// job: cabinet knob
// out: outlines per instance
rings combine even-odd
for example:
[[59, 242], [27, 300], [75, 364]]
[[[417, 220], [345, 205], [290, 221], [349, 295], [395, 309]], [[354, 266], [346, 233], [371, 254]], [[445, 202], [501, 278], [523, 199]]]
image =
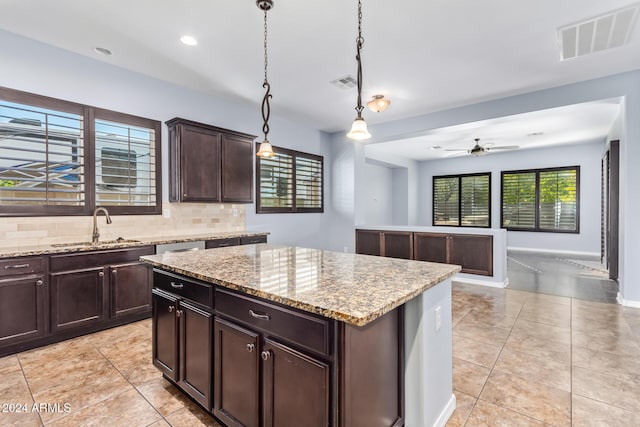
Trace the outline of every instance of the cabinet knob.
[[99, 277], [104, 277], [104, 272], [102, 271], [101, 270], [98, 274]]
[[42, 286], [43, 285], [43, 281], [42, 280], [38, 280], [34, 283], [38, 286]]
[[186, 198], [187, 197], [187, 193], [184, 193], [183, 196], [184, 197]]
[[247, 344], [246, 343], [246, 347], [247, 351], [251, 353], [255, 348], [255, 345], [251, 343]]
[[176, 316], [179, 317], [182, 315], [183, 311], [181, 310], [176, 310]]
[[174, 311], [173, 310], [176, 308], [174, 306], [170, 306], [169, 305], [168, 310], [170, 313]]
[[271, 352], [267, 350], [261, 352], [261, 358], [265, 361], [266, 361], [270, 358], [271, 354]]
[[117, 273], [117, 271], [118, 270], [114, 269], [111, 271], [112, 275], [116, 275]]

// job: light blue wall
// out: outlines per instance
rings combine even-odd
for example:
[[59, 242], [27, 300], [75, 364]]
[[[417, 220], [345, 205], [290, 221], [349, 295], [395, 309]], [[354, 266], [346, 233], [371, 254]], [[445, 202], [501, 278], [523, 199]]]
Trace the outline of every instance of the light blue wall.
[[[93, 59], [18, 36], [4, 31], [0, 31], [0, 85], [7, 87], [155, 119], [163, 122], [177, 116], [259, 136], [263, 125], [258, 102], [243, 102], [205, 94], [133, 72]], [[255, 214], [255, 205], [246, 205], [246, 227], [251, 230], [263, 230], [271, 232], [270, 241], [275, 243], [317, 247], [325, 246], [325, 237], [322, 231], [324, 223], [324, 214]], [[327, 134], [279, 115], [274, 101], [270, 137], [274, 145], [295, 149], [315, 154], [326, 155], [329, 147]], [[168, 171], [167, 127], [162, 125], [163, 170]], [[163, 175], [163, 201], [168, 202], [168, 176], [165, 171]], [[329, 175], [325, 182], [326, 200], [330, 201], [331, 180]], [[330, 168], [330, 159], [325, 158], [325, 165]], [[261, 82], [256, 81], [256, 87], [260, 87]]]
[[365, 224], [371, 225], [376, 224], [393, 224], [393, 199], [392, 195], [393, 181], [393, 169], [388, 167], [367, 162], [365, 166], [365, 170], [367, 186], [365, 192]]
[[[640, 223], [636, 220], [640, 215], [640, 196], [637, 184], [640, 180], [640, 134], [640, 70], [625, 73], [486, 102], [433, 113], [402, 120], [370, 126], [370, 131], [373, 136], [369, 144], [420, 135], [428, 130], [465, 123], [562, 106], [617, 97], [624, 97], [622, 109], [621, 130], [621, 236], [620, 283], [621, 295], [628, 303], [640, 305], [640, 272], [634, 264], [640, 259]], [[336, 218], [335, 226], [343, 229], [358, 223], [361, 216], [358, 206], [365, 206], [358, 203], [356, 195], [356, 203], [351, 214], [344, 212], [341, 218]], [[356, 172], [353, 181], [343, 184], [353, 188], [353, 192], [357, 195], [365, 183]], [[340, 144], [342, 151], [349, 151], [344, 147], [345, 139], [341, 132], [332, 135], [332, 144]], [[353, 143], [353, 157], [356, 162], [365, 162], [363, 158], [359, 159], [357, 153], [363, 147], [359, 144]], [[358, 171], [358, 163], [352, 168]]]
[[600, 162], [605, 146], [605, 140], [543, 149], [519, 150], [492, 154], [480, 157], [469, 156], [440, 160], [421, 162], [419, 176], [420, 199], [419, 206], [419, 225], [432, 225], [432, 177], [439, 175], [491, 172], [491, 191], [492, 195], [491, 212], [492, 217], [491, 224], [492, 228], [500, 228], [500, 211], [501, 171], [553, 167], [580, 166], [580, 233], [576, 234], [509, 231], [507, 235], [507, 245], [511, 248], [520, 248], [583, 253], [598, 255], [600, 251]]

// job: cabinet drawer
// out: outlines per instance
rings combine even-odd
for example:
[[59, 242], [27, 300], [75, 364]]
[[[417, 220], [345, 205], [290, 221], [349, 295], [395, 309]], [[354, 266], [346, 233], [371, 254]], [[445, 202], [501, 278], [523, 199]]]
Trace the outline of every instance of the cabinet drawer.
[[42, 257], [26, 257], [22, 258], [13, 258], [2, 260], [0, 260], [0, 277], [29, 274], [43, 272], [45, 268], [45, 259]]
[[305, 348], [321, 354], [329, 355], [329, 321], [303, 313], [276, 306], [250, 297], [234, 294], [223, 290], [215, 289], [216, 313], [225, 315], [243, 323], [257, 328]]
[[265, 235], [261, 235], [259, 236], [253, 236], [241, 237], [240, 240], [240, 244], [243, 245], [252, 244], [263, 243], [267, 243], [267, 236]]
[[224, 238], [226, 239], [222, 239], [210, 240], [206, 241], [205, 246], [206, 249], [223, 247], [232, 246], [236, 246], [240, 244], [240, 242], [239, 238]]
[[120, 249], [66, 254], [54, 255], [50, 255], [50, 271], [73, 270], [126, 262], [134, 261], [138, 261], [141, 256], [155, 254], [155, 246], [145, 246], [143, 247], [137, 247], [129, 249]]
[[153, 281], [154, 287], [180, 296], [211, 308], [213, 307], [213, 286], [210, 284], [198, 282], [185, 278], [185, 277], [162, 271], [154, 270], [154, 276]]

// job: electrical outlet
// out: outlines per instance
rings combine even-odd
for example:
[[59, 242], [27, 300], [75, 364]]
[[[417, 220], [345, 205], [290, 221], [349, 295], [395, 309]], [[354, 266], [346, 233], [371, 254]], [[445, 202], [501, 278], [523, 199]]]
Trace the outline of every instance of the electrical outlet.
[[347, 253], [348, 251], [348, 246], [344, 246], [343, 248], [343, 252]]
[[170, 218], [170, 209], [164, 209], [163, 212], [163, 217], [166, 218]]
[[238, 215], [238, 210], [237, 208], [233, 208], [232, 211], [232, 213], [233, 217], [237, 217]]
[[436, 332], [440, 330], [442, 325], [441, 306], [437, 306], [435, 310], [435, 330]]

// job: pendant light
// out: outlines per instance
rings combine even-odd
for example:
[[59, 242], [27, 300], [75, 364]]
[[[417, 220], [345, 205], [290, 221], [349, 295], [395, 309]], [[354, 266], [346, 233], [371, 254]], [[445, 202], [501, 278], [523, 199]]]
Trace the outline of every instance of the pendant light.
[[361, 96], [362, 88], [362, 74], [361, 51], [364, 41], [362, 34], [362, 5], [361, 0], [358, 0], [358, 36], [356, 40], [356, 47], [357, 55], [356, 53], [357, 67], [357, 91], [358, 89], [357, 105], [355, 108], [357, 115], [347, 136], [348, 138], [356, 140], [365, 140], [371, 138], [371, 134], [368, 132], [366, 123], [362, 115], [362, 111], [363, 109]]
[[262, 110], [264, 139], [259, 148], [256, 156], [263, 157], [271, 157], [275, 155], [268, 139], [269, 127], [268, 121], [270, 116], [270, 106], [269, 101], [272, 96], [270, 92], [270, 85], [268, 81], [267, 72], [268, 57], [267, 56], [267, 13], [273, 6], [273, 0], [257, 0], [256, 4], [264, 13], [264, 77], [263, 88], [265, 88], [265, 94], [262, 101]]

